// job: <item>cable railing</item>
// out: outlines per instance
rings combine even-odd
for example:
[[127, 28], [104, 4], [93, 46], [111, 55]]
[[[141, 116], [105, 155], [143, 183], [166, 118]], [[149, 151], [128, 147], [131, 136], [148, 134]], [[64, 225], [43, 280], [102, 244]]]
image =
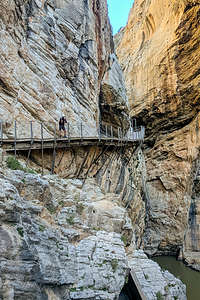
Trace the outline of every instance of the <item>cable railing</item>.
[[120, 127], [109, 125], [101, 125], [97, 128], [89, 128], [87, 124], [84, 127], [84, 123], [80, 123], [75, 125], [68, 122], [65, 125], [65, 130], [59, 131], [58, 123], [51, 123], [31, 121], [27, 123], [23, 123], [15, 121], [13, 122], [13, 126], [9, 126], [9, 131], [6, 127], [6, 123], [0, 120], [0, 143], [8, 141], [13, 141], [15, 145], [20, 140], [24, 140], [31, 141], [32, 144], [34, 140], [41, 140], [43, 141], [52, 139], [57, 140], [62, 139], [66, 139], [68, 142], [72, 139], [78, 139], [82, 140], [87, 139], [91, 139], [106, 140], [106, 139], [118, 141], [143, 141], [145, 136], [145, 126], [137, 126], [130, 127], [126, 130]]

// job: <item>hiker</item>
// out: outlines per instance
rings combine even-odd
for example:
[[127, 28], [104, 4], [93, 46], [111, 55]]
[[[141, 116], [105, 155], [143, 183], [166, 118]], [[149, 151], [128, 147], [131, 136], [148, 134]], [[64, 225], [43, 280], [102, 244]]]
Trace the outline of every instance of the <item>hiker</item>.
[[63, 116], [62, 116], [59, 121], [59, 125], [60, 137], [62, 136], [61, 130], [65, 131], [64, 132], [64, 137], [66, 137], [66, 134], [65, 123], [67, 123], [66, 118]]

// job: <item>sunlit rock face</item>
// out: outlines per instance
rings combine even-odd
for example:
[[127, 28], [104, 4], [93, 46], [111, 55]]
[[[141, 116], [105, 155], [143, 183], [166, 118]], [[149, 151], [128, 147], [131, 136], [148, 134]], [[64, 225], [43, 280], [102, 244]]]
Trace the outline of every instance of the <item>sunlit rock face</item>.
[[136, 0], [129, 16], [128, 24], [124, 30], [121, 42], [117, 49], [117, 55], [124, 71], [128, 95], [132, 116], [136, 117], [139, 122], [145, 125], [147, 134], [145, 152], [147, 167], [146, 203], [147, 207], [146, 232], [143, 241], [143, 245], [148, 254], [161, 253], [174, 253], [182, 246], [187, 225], [192, 191], [193, 180], [196, 173], [195, 162], [199, 155], [200, 138], [199, 133], [200, 120], [199, 115], [200, 104], [199, 100], [200, 60], [199, 44], [200, 40], [200, 1], [167, 1], [148, 1]]
[[73, 179], [64, 180], [54, 176], [43, 177], [38, 175], [26, 174], [21, 171], [12, 171], [0, 168], [1, 175], [0, 180], [0, 264], [1, 268], [0, 281], [0, 299], [54, 299], [59, 300], [68, 299], [72, 300], [79, 299], [112, 300], [117, 299], [123, 286], [128, 267], [128, 263], [123, 242], [121, 236], [127, 224], [131, 227], [131, 222], [125, 209], [117, 205], [116, 196], [108, 198], [109, 194], [105, 195], [93, 180], [86, 181], [83, 189], [81, 180]]
[[[144, 156], [139, 146], [137, 145], [132, 148], [123, 149], [120, 147], [109, 146], [103, 147], [99, 146], [87, 146], [81, 147], [81, 145], [78, 147], [73, 147], [66, 149], [57, 149], [56, 154], [53, 173], [65, 179], [68, 178], [72, 179], [79, 178], [82, 182], [82, 187], [83, 189], [87, 178], [96, 179], [97, 183], [108, 199], [117, 199], [118, 203], [125, 208], [131, 218], [133, 225], [135, 243], [136, 247], [140, 247], [145, 225], [145, 203], [143, 195], [146, 180], [146, 176]], [[36, 169], [38, 173], [42, 173], [42, 161], [41, 152], [32, 150], [30, 156], [31, 160], [29, 166]], [[45, 174], [51, 173], [52, 167], [52, 151], [45, 152], [43, 164]], [[130, 228], [127, 223], [125, 237], [127, 248], [131, 243]], [[92, 192], [94, 199], [97, 192], [95, 185]], [[105, 223], [109, 223], [108, 219]], [[103, 224], [104, 222], [101, 216]]]
[[[106, 94], [104, 86], [109, 87], [109, 99], [104, 97], [104, 102], [108, 105], [120, 107], [117, 112], [112, 110], [111, 114], [118, 114], [126, 105], [126, 98], [124, 90], [122, 74], [116, 59], [113, 58], [113, 43], [107, 9], [107, 1], [81, 0], [32, 0], [28, 1], [20, 0], [16, 1], [3, 1], [0, 6], [0, 117], [4, 122], [4, 128], [5, 136], [13, 136], [13, 122], [17, 119], [18, 135], [23, 136], [31, 135], [28, 131], [29, 121], [34, 120], [34, 133], [37, 137], [40, 133], [40, 122], [44, 122], [45, 128], [45, 136], [52, 133], [55, 124], [62, 114], [66, 116], [71, 125], [72, 134], [76, 131], [75, 124], [85, 123], [85, 132], [95, 135], [97, 126], [102, 119], [99, 114], [101, 106], [99, 97], [101, 93]], [[123, 117], [115, 116], [112, 123], [119, 123]], [[123, 103], [121, 107], [118, 102]], [[121, 86], [116, 86], [120, 82]], [[127, 115], [123, 118], [127, 119]]]

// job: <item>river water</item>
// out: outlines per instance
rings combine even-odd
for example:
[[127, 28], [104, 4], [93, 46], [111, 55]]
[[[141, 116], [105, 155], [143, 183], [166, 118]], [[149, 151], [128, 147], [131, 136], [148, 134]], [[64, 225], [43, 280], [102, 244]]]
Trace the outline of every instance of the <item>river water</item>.
[[176, 277], [180, 279], [186, 286], [187, 292], [187, 299], [190, 300], [200, 300], [200, 272], [191, 269], [179, 261], [177, 261], [175, 257], [161, 256], [160, 257], [156, 257], [152, 259], [160, 265], [162, 269], [166, 269]]

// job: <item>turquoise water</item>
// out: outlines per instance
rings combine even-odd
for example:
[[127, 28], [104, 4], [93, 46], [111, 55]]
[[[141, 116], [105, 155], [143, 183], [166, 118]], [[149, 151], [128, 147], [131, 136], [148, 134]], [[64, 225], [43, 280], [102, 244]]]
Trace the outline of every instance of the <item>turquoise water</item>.
[[177, 261], [175, 257], [161, 256], [160, 257], [156, 257], [152, 259], [160, 265], [162, 269], [165, 269], [172, 273], [175, 277], [179, 278], [186, 285], [187, 291], [187, 299], [190, 300], [200, 300], [200, 272], [193, 270], [185, 265], [181, 262]]

